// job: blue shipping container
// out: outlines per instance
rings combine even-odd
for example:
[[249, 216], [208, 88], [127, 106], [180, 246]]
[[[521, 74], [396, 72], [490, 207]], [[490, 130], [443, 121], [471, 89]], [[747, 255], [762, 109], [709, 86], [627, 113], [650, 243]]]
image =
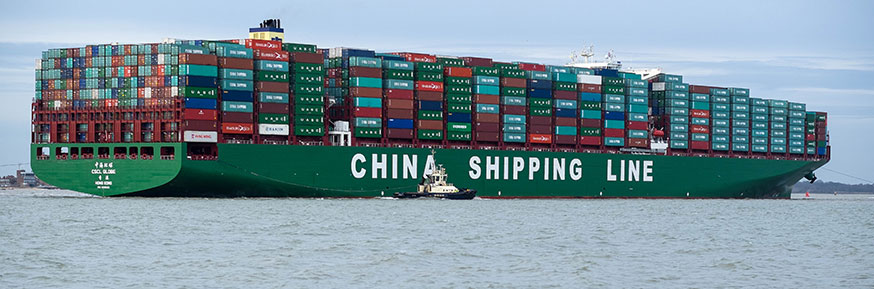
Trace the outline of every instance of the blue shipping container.
[[625, 113], [623, 112], [607, 111], [605, 114], [604, 118], [610, 120], [625, 120]]
[[547, 89], [528, 88], [528, 96], [534, 98], [552, 98], [552, 95], [551, 90]]
[[447, 112], [447, 122], [459, 122], [470, 123], [471, 121], [471, 114], [469, 113]]
[[199, 98], [185, 98], [185, 108], [206, 109], [213, 109], [213, 110], [217, 109], [217, 103], [215, 99]]
[[399, 119], [389, 118], [388, 121], [387, 126], [388, 128], [405, 129], [412, 129], [413, 127], [413, 119]]

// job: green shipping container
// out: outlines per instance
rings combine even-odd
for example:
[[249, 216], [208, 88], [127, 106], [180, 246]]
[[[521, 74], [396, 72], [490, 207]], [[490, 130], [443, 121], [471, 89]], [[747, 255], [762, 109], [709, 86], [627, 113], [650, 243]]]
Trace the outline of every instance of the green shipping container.
[[378, 138], [382, 137], [382, 132], [381, 128], [366, 128], [356, 127], [354, 131], [354, 133], [355, 137], [366, 138]]
[[211, 88], [189, 87], [184, 87], [179, 90], [180, 97], [186, 97], [209, 98], [217, 98], [218, 93], [216, 88]]
[[229, 101], [222, 101], [222, 111], [231, 112], [240, 112], [253, 113], [253, 103], [249, 102]]
[[418, 139], [431, 140], [442, 140], [443, 138], [443, 131], [441, 130], [418, 130]]
[[216, 66], [198, 65], [188, 64], [178, 65], [179, 75], [194, 76], [217, 77], [218, 73], [218, 69]]
[[294, 131], [294, 135], [301, 136], [322, 136], [326, 133], [323, 126], [295, 126]]
[[306, 105], [295, 105], [294, 109], [296, 114], [308, 115], [312, 115], [323, 116], [324, 114], [324, 107], [322, 106]]
[[355, 87], [382, 88], [382, 78], [358, 77], [350, 77], [350, 86]]
[[614, 129], [624, 129], [625, 127], [625, 121], [623, 120], [604, 120], [604, 126], [605, 128]]
[[258, 115], [258, 119], [259, 123], [270, 124], [288, 124], [289, 122], [289, 115], [287, 114], [275, 114], [261, 113]]
[[602, 134], [602, 129], [600, 128], [595, 128], [581, 127], [580, 130], [580, 135], [583, 136], [601, 136]]
[[446, 126], [447, 132], [457, 132], [470, 133], [471, 131], [471, 125], [470, 123], [448, 122]]
[[253, 70], [229, 69], [221, 69], [219, 72], [219, 78], [229, 79], [246, 80], [253, 80]]
[[577, 128], [573, 126], [556, 126], [555, 129], [555, 134], [558, 135], [577, 135]]

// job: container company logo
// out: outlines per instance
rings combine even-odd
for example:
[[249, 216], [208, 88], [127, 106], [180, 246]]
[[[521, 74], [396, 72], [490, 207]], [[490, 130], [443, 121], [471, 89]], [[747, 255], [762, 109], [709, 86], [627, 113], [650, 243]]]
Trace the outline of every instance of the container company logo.
[[435, 90], [442, 89], [442, 86], [434, 83], [428, 82], [419, 82], [418, 85], [420, 89], [430, 89]]
[[110, 189], [112, 185], [112, 181], [110, 178], [111, 175], [115, 175], [116, 171], [112, 162], [95, 162], [94, 166], [91, 170], [91, 174], [97, 176], [98, 178], [95, 183], [97, 189]]
[[[482, 179], [491, 180], [530, 180], [541, 179], [547, 181], [577, 181], [583, 178], [583, 162], [576, 158], [551, 158], [495, 156], [471, 156], [468, 160], [469, 168], [468, 173], [469, 179], [476, 180]], [[374, 179], [418, 179], [420, 169], [418, 155], [396, 154], [371, 154], [369, 157], [358, 152], [351, 157], [350, 170], [353, 177], [357, 179], [369, 178]], [[618, 164], [611, 159], [607, 159], [605, 164], [606, 170], [605, 181], [610, 182], [653, 182], [653, 160], [618, 160]], [[435, 163], [432, 155], [428, 155], [422, 168], [423, 176], [431, 173], [435, 168]]]
[[241, 124], [224, 124], [223, 127], [223, 131], [228, 132], [249, 133], [253, 132], [253, 126], [252, 128], [251, 124], [247, 125]]

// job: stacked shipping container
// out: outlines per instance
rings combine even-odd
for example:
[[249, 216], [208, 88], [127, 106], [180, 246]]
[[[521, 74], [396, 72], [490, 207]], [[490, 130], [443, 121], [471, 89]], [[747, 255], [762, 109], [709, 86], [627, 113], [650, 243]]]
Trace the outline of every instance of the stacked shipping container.
[[51, 122], [35, 119], [34, 140], [41, 141], [115, 142], [166, 141], [286, 144], [323, 140], [326, 133], [325, 94], [335, 101], [331, 117], [337, 120], [349, 120], [356, 143], [369, 142], [437, 146], [512, 147], [542, 149], [595, 149], [628, 147], [649, 148], [651, 137], [665, 137], [671, 150], [693, 152], [785, 155], [826, 154], [825, 114], [808, 112], [803, 104], [749, 97], [749, 90], [684, 84], [681, 76], [662, 74], [645, 81], [639, 75], [608, 69], [588, 69], [525, 63], [498, 63], [486, 58], [466, 57], [460, 58], [411, 53], [378, 54], [367, 50], [337, 48], [320, 53], [315, 46], [256, 39], [231, 42], [182, 41], [170, 44], [105, 45], [47, 51], [37, 67], [36, 110], [151, 109], [149, 115], [125, 110], [116, 119]]

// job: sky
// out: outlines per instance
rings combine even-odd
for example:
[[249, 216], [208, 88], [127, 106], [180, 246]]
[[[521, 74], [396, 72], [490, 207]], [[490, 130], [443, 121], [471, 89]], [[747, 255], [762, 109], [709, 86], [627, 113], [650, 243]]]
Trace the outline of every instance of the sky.
[[446, 55], [490, 57], [500, 61], [523, 61], [559, 65], [568, 63], [571, 52], [593, 44], [598, 59], [611, 50], [626, 68], [660, 68], [667, 73], [683, 75], [685, 83], [750, 88], [752, 97], [784, 99], [807, 104], [808, 111], [828, 111], [833, 160], [816, 172], [821, 180], [851, 183], [874, 183], [874, 16], [874, 1], [522, 1], [516, 0], [494, 1], [331, 1], [149, 1], [148, 5], [134, 1], [83, 1], [1, 1], [0, 9], [0, 81], [0, 133], [0, 175], [11, 174], [17, 166], [8, 164], [28, 163], [30, 136], [30, 106], [34, 93], [34, 62], [47, 48], [78, 47], [90, 44], [160, 42], [163, 38], [192, 39], [246, 39], [248, 30], [268, 18], [281, 18], [286, 42], [312, 43], [324, 47], [351, 47], [372, 49], [380, 52], [407, 51]]

